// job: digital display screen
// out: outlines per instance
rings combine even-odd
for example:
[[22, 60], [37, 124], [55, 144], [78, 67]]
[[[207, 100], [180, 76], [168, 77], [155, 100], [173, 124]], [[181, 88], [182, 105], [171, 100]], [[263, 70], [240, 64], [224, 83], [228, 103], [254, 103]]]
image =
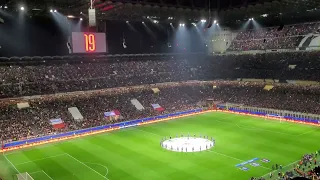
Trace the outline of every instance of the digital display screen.
[[107, 53], [106, 37], [105, 33], [82, 32], [81, 32], [72, 32], [72, 52], [75, 53]]

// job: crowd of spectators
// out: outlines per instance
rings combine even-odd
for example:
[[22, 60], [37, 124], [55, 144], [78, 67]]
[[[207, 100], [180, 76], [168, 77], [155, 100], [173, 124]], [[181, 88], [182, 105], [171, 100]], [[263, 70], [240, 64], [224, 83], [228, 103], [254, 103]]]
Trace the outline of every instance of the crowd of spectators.
[[57, 93], [64, 92], [81, 91], [146, 84], [151, 84], [165, 82], [173, 82], [191, 80], [235, 79], [242, 78], [277, 79], [282, 81], [289, 80], [310, 80], [315, 81], [320, 80], [320, 67], [318, 62], [320, 53], [316, 52], [299, 52], [275, 53], [236, 55], [220, 55], [208, 57], [200, 55], [190, 56], [161, 56], [149, 57], [139, 56], [97, 59], [92, 58], [87, 60], [63, 61], [63, 62], [52, 60], [45, 62], [22, 63], [20, 62], [4, 62], [0, 67], [0, 98], [14, 97]]
[[[35, 97], [28, 100], [30, 107], [25, 109], [18, 109], [15, 104], [2, 104], [0, 111], [0, 128], [3, 132], [1, 135], [3, 140], [16, 140], [28, 137], [86, 128], [96, 126], [114, 123], [115, 121], [106, 120], [103, 113], [108, 111], [119, 110], [123, 118], [116, 121], [122, 121], [155, 116], [164, 113], [170, 113], [202, 107], [204, 102], [208, 99], [212, 99], [216, 102], [226, 103], [227, 102], [241, 104], [249, 106], [288, 110], [293, 111], [308, 113], [320, 114], [320, 86], [275, 85], [273, 89], [269, 91], [263, 90], [264, 83], [258, 82], [216, 81], [210, 82], [194, 81], [188, 82], [166, 83], [158, 84], [159, 93], [155, 93], [151, 90], [150, 85], [146, 85], [118, 88], [113, 88], [105, 90], [98, 90], [87, 93], [82, 92], [60, 95], [46, 95], [39, 97]], [[81, 122], [74, 121], [67, 109], [71, 107], [77, 107], [85, 119]], [[54, 129], [48, 120], [60, 118], [65, 122], [66, 126], [64, 129]], [[130, 101], [135, 98], [146, 108], [140, 112], [134, 107]], [[155, 103], [160, 104], [166, 111], [160, 112], [154, 110], [151, 105]]]
[[228, 50], [237, 51], [257, 50], [274, 49], [293, 49], [297, 47], [304, 36], [310, 33], [319, 33], [320, 22], [311, 22], [313, 23], [308, 23], [292, 25], [287, 25], [283, 27], [273, 27], [263, 28], [252, 30], [253, 29], [247, 30], [239, 31], [236, 37], [232, 42]]
[[318, 180], [320, 177], [320, 167], [318, 161], [319, 161], [318, 152], [319, 151], [314, 152], [316, 153], [306, 154], [301, 158], [301, 160], [294, 163], [289, 166], [286, 166], [286, 169], [280, 168], [273, 169], [273, 172], [272, 172], [265, 177], [259, 179], [266, 179], [275, 180], [280, 179], [285, 180], [294, 179], [298, 177], [305, 177], [302, 179], [309, 179]]

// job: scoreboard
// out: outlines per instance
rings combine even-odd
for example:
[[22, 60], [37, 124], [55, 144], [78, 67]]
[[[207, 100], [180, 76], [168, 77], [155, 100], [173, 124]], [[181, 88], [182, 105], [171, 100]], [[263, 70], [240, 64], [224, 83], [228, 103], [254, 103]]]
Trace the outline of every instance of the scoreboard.
[[108, 51], [106, 41], [106, 37], [105, 33], [84, 32], [72, 32], [72, 53], [107, 53]]

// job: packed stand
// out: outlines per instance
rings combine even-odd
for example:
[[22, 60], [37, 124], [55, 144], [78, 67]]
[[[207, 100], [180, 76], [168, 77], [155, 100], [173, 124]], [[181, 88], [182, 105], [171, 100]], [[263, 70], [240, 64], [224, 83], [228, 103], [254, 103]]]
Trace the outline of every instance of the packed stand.
[[[0, 108], [1, 114], [0, 118], [1, 140], [17, 140], [29, 137], [39, 136], [49, 134], [80, 129], [114, 123], [120, 121], [124, 121], [147, 117], [151, 117], [162, 114], [166, 114], [176, 112], [193, 109], [199, 106], [196, 104], [203, 95], [196, 93], [198, 89], [189, 88], [189, 86], [178, 87], [175, 85], [167, 84], [162, 88], [160, 93], [155, 94], [148, 85], [136, 88], [116, 88], [106, 91], [95, 91], [91, 93], [85, 93], [64, 95], [57, 97], [50, 95], [39, 98], [29, 100], [30, 107], [25, 109], [19, 109], [14, 105], [4, 105]], [[80, 122], [74, 121], [67, 109], [71, 107], [77, 107], [85, 119]], [[115, 120], [107, 120], [104, 116], [104, 112], [119, 110], [123, 118]], [[65, 128], [55, 129], [48, 120], [61, 118], [67, 126]], [[143, 111], [137, 110], [130, 101], [137, 98], [145, 108]], [[155, 103], [160, 104], [165, 110], [161, 112], [154, 110], [151, 105]]]
[[[160, 92], [155, 94], [148, 85], [120, 88], [112, 88], [104, 91], [100, 90], [83, 93], [81, 92], [59, 96], [55, 95], [48, 95], [28, 100], [30, 107], [25, 109], [18, 109], [14, 104], [1, 106], [0, 127], [3, 133], [1, 135], [3, 140], [15, 140], [47, 134], [62, 132], [115, 123], [115, 122], [124, 121], [187, 110], [202, 107], [204, 102], [208, 99], [212, 99], [217, 102], [225, 102], [241, 104], [248, 106], [269, 108], [316, 114], [320, 114], [320, 86], [275, 85], [273, 89], [269, 91], [263, 90], [265, 83], [254, 83], [231, 81], [197, 82], [192, 81], [191, 82], [169, 83], [158, 84]], [[85, 119], [80, 122], [74, 121], [67, 109], [71, 107], [77, 107]], [[117, 109], [120, 111], [123, 118], [115, 120], [106, 120], [103, 113]], [[61, 118], [67, 126], [61, 129], [54, 129], [48, 120]], [[143, 105], [145, 109], [141, 111], [137, 110], [130, 101], [135, 98]], [[158, 104], [166, 110], [162, 112], [155, 111], [150, 104]]]
[[273, 27], [263, 28], [255, 30], [250, 29], [250, 30], [239, 31], [236, 37], [232, 42], [228, 50], [235, 51], [259, 50], [272, 49], [293, 49], [297, 47], [305, 35], [312, 33], [319, 33], [320, 22], [311, 22], [313, 23], [308, 23], [292, 25], [287, 25], [282, 28], [280, 27]]
[[[231, 55], [212, 56], [208, 57], [199, 55], [195, 56], [162, 56], [148, 57], [138, 56], [111, 58], [64, 61], [63, 62], [52, 60], [45, 62], [24, 63], [18, 62], [16, 64], [12, 62], [4, 63], [0, 67], [0, 98], [14, 97], [78, 91], [83, 91], [146, 84], [150, 84], [166, 82], [174, 82], [190, 80], [203, 80], [224, 79], [251, 78], [289, 80], [305, 80], [320, 81], [320, 67], [318, 62], [320, 59], [320, 52], [313, 52], [270, 53], [261, 54]], [[297, 66], [290, 69], [290, 65]]]

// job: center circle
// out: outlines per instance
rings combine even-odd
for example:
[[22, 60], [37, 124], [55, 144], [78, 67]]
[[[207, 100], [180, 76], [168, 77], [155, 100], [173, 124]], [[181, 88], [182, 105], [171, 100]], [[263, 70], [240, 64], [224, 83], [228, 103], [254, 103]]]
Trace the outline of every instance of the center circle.
[[208, 139], [197, 137], [178, 137], [176, 138], [168, 139], [162, 142], [161, 145], [164, 148], [171, 151], [180, 152], [197, 152], [204, 151], [208, 150], [214, 146], [214, 141], [212, 141]]

